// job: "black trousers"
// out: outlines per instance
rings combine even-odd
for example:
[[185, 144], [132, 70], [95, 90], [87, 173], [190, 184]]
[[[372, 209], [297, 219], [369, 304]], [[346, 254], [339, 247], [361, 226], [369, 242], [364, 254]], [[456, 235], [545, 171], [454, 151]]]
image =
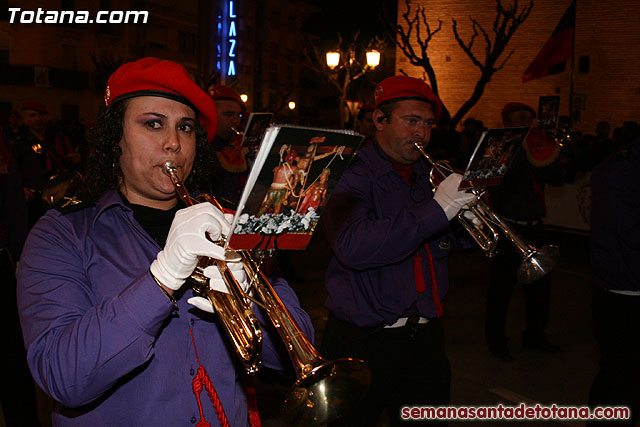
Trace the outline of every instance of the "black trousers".
[[7, 427], [18, 426], [40, 426], [37, 415], [35, 391], [34, 384], [26, 360], [26, 356], [18, 314], [16, 295], [16, 282], [13, 269], [14, 267], [6, 250], [2, 249], [0, 253], [0, 278], [3, 288], [3, 295], [0, 299], [1, 342], [4, 348], [0, 352], [0, 365], [5, 370], [0, 376], [0, 399]]
[[612, 421], [608, 423], [586, 423], [590, 425], [640, 425], [640, 296], [629, 296], [613, 293], [598, 287], [594, 287], [592, 304], [596, 338], [600, 348], [600, 368], [593, 381], [589, 395], [589, 406], [630, 406], [632, 419], [628, 422]]
[[[490, 279], [487, 297], [485, 317], [485, 337], [489, 347], [500, 347], [506, 344], [505, 328], [509, 302], [514, 289], [517, 284], [517, 271], [522, 261], [521, 256], [507, 239], [501, 236], [498, 245], [498, 253], [490, 262]], [[525, 298], [526, 324], [524, 334], [534, 337], [543, 335], [549, 319], [550, 311], [551, 279], [549, 273], [539, 280], [530, 284], [522, 284]], [[524, 238], [530, 244], [539, 247], [549, 244], [541, 223], [535, 226], [521, 226], [508, 223], [510, 227]]]
[[325, 330], [321, 350], [329, 358], [352, 357], [364, 360], [372, 374], [371, 390], [357, 406], [354, 413], [332, 425], [341, 426], [375, 426], [383, 410], [387, 410], [391, 425], [406, 425], [406, 421], [401, 420], [400, 413], [402, 406], [440, 406], [449, 404], [451, 374], [450, 365], [445, 352], [442, 322], [437, 318], [425, 324], [388, 329], [380, 328], [362, 328], [350, 323], [342, 321], [330, 314]]

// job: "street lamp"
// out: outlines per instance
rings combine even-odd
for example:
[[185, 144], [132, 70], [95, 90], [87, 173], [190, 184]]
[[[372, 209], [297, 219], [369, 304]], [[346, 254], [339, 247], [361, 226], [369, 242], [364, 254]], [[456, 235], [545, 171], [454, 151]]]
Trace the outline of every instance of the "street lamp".
[[363, 76], [368, 72], [376, 68], [380, 63], [381, 53], [377, 50], [371, 49], [366, 51], [366, 65], [356, 59], [357, 45], [355, 39], [347, 49], [342, 49], [338, 51], [330, 51], [326, 52], [326, 63], [330, 71], [328, 74], [330, 79], [341, 92], [340, 104], [340, 116], [341, 126], [344, 127], [345, 122], [349, 120], [357, 109], [354, 104], [350, 105], [346, 105], [347, 101], [347, 95], [353, 82]]
[[[363, 68], [367, 68], [375, 69], [380, 63], [380, 52], [376, 50], [367, 50], [366, 53], [366, 57], [367, 65]], [[326, 64], [331, 70], [335, 70], [340, 64], [341, 53], [336, 51], [330, 51], [326, 53]], [[351, 49], [348, 53], [349, 61], [349, 66], [353, 65], [355, 61], [354, 59], [355, 54]]]
[[326, 62], [329, 68], [334, 69], [339, 65], [340, 59], [340, 52], [331, 51], [326, 53]]
[[245, 103], [246, 103], [248, 99], [248, 95], [244, 93], [240, 95], [241, 100]]
[[289, 101], [288, 106], [288, 107], [290, 110], [294, 110], [296, 107], [296, 103], [293, 101]]
[[373, 69], [377, 67], [379, 65], [380, 61], [380, 52], [376, 50], [371, 50], [366, 52], [367, 65], [371, 68]]

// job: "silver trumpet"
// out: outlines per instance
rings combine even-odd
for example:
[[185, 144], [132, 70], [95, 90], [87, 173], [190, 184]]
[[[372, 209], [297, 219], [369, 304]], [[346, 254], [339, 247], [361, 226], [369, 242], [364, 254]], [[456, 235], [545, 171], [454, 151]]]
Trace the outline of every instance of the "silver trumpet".
[[[499, 237], [498, 229], [513, 245], [523, 260], [517, 271], [517, 278], [519, 282], [527, 284], [534, 282], [549, 273], [557, 263], [559, 256], [559, 247], [552, 245], [547, 245], [539, 249], [529, 244], [516, 233], [497, 215], [493, 211], [483, 197], [485, 192], [475, 189], [473, 191], [476, 196], [475, 200], [469, 204], [468, 209], [479, 221], [478, 226], [464, 215], [464, 209], [458, 213], [457, 218], [463, 226], [488, 257], [492, 257], [496, 254]], [[442, 180], [455, 171], [447, 161], [437, 162], [428, 154], [420, 144], [414, 142], [415, 146], [432, 166], [429, 179], [435, 189], [437, 185], [435, 179]]]
[[[211, 302], [247, 373], [254, 374], [261, 366], [261, 352], [262, 332], [261, 327], [250, 306], [251, 300], [262, 307], [284, 343], [294, 368], [297, 380], [287, 394], [284, 404], [284, 413], [292, 423], [303, 425], [323, 424], [338, 418], [351, 409], [370, 387], [370, 371], [361, 360], [346, 358], [330, 361], [323, 358], [300, 329], [248, 251], [238, 251], [254, 296], [250, 297], [243, 291], [224, 261], [201, 257], [191, 279], [193, 290]], [[163, 165], [163, 170], [170, 178], [178, 195], [188, 207], [196, 203], [209, 202], [222, 209], [213, 196], [204, 194], [192, 199], [178, 176], [175, 164], [169, 161]], [[203, 273], [204, 268], [216, 264], [230, 293], [209, 290], [209, 279]]]

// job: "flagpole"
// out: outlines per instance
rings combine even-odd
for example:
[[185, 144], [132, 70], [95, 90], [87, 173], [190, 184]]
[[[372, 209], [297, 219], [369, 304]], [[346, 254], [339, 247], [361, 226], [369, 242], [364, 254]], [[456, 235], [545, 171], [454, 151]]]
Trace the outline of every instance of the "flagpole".
[[575, 124], [574, 122], [573, 103], [574, 81], [574, 70], [575, 48], [575, 37], [577, 26], [577, 0], [573, 0], [572, 2], [575, 3], [575, 14], [573, 30], [572, 37], [572, 49], [570, 73], [570, 82], [569, 105], [569, 109], [570, 127], [573, 128]]

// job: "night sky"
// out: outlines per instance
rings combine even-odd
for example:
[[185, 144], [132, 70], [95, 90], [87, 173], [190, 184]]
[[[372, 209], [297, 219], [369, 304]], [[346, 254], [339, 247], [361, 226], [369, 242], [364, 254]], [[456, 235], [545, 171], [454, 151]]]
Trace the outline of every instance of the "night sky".
[[360, 29], [360, 39], [369, 39], [377, 35], [382, 36], [381, 15], [382, 5], [386, 2], [389, 13], [394, 14], [397, 7], [397, 1], [385, 0], [311, 0], [311, 3], [320, 9], [319, 13], [313, 14], [305, 25], [305, 29], [311, 33], [317, 35], [323, 39], [337, 39], [337, 32], [341, 33], [344, 39], [349, 39]]

